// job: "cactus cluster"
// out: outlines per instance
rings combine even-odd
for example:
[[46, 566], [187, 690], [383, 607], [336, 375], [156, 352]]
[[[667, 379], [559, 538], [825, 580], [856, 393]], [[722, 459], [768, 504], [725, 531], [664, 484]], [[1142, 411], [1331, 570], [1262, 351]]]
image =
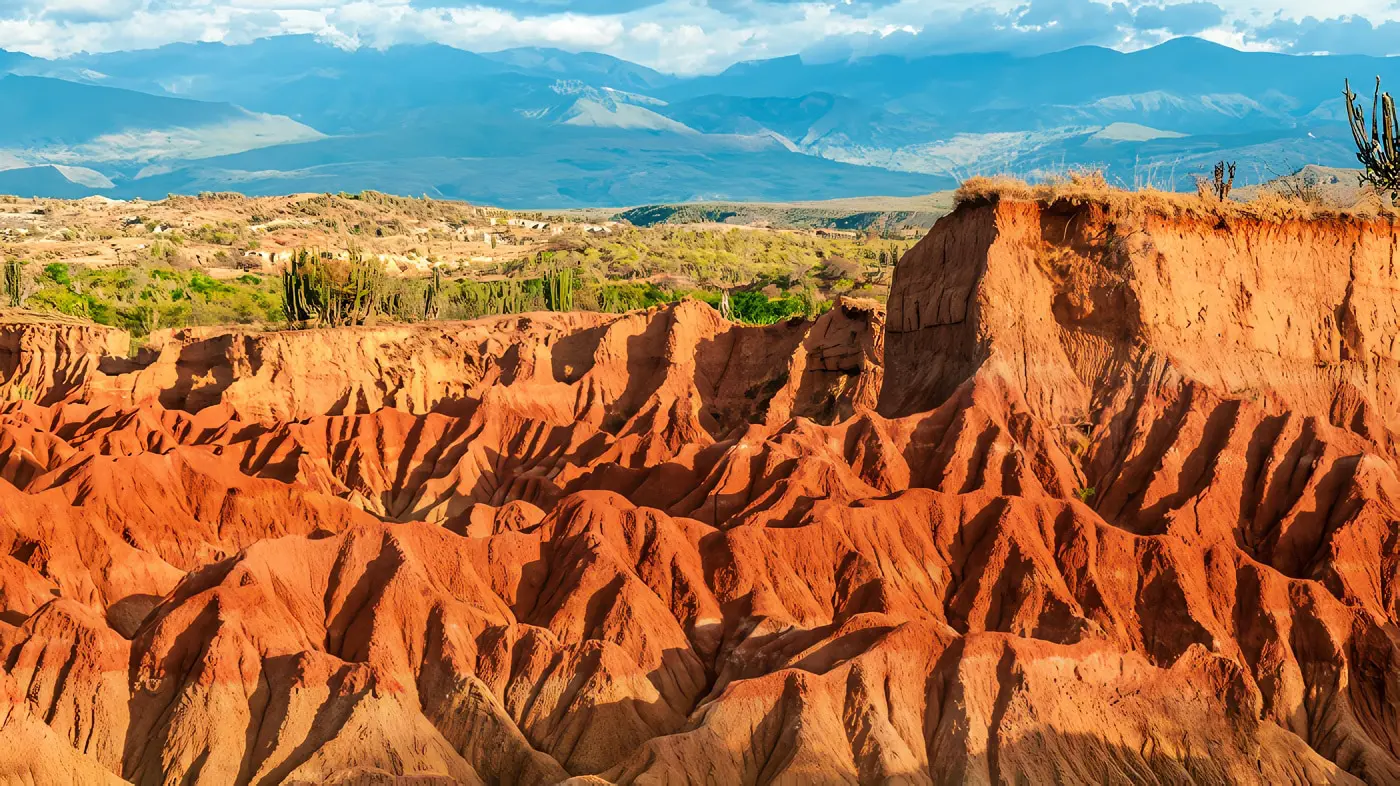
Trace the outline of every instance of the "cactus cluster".
[[1344, 83], [1344, 96], [1346, 100], [1348, 118], [1357, 152], [1357, 158], [1364, 168], [1360, 183], [1371, 185], [1394, 199], [1400, 193], [1400, 152], [1396, 149], [1400, 141], [1400, 125], [1397, 121], [1395, 103], [1390, 94], [1381, 92], [1381, 79], [1377, 76], [1368, 134], [1365, 111], [1356, 94], [1350, 88], [1349, 81]]
[[476, 282], [470, 281], [446, 282], [440, 268], [434, 268], [426, 282], [391, 282], [377, 264], [352, 252], [347, 260], [336, 260], [325, 254], [302, 250], [294, 254], [283, 274], [283, 315], [292, 327], [361, 325], [377, 313], [396, 320], [439, 319], [448, 308], [451, 318], [472, 318], [496, 314], [511, 314], [543, 310], [574, 311], [581, 277], [577, 268], [553, 264], [553, 255], [546, 252], [537, 260], [546, 267], [539, 278]]
[[294, 326], [305, 324], [315, 317], [314, 297], [318, 289], [313, 270], [316, 261], [308, 251], [298, 250], [293, 255], [283, 273], [283, 313], [288, 323]]
[[541, 279], [527, 280], [511, 280], [484, 282], [461, 281], [450, 299], [455, 317], [470, 319], [488, 315], [510, 314], [541, 310], [545, 307], [544, 287]]
[[[559, 312], [573, 310], [577, 307], [576, 294], [581, 290], [579, 268], [556, 263], [555, 253], [546, 251], [536, 256], [535, 263], [542, 271], [539, 278], [481, 282], [458, 281], [450, 295], [443, 295], [440, 278], [436, 272], [428, 287], [425, 297], [430, 304], [443, 300], [450, 306], [452, 315], [457, 318], [476, 318], [481, 316], [522, 313], [532, 311], [547, 310]], [[437, 318], [438, 312], [430, 307], [425, 309], [425, 318]]]
[[356, 252], [351, 252], [346, 260], [329, 259], [327, 255], [301, 250], [294, 254], [283, 275], [283, 311], [288, 323], [297, 328], [310, 325], [331, 326], [363, 325], [382, 305], [381, 300], [385, 293], [383, 269], [373, 260], [367, 259]]

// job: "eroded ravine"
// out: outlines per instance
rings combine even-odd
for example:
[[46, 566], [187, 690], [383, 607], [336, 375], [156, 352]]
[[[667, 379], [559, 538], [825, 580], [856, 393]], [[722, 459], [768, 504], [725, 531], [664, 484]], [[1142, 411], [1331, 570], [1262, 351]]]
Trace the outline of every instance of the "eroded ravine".
[[624, 315], [536, 314], [455, 323], [279, 333], [173, 332], [127, 360], [113, 330], [32, 320], [0, 323], [0, 364], [8, 397], [0, 422], [0, 727], [0, 774], [16, 782], [258, 783], [379, 781], [391, 775], [434, 775], [467, 783], [554, 783], [573, 777], [614, 782], [1394, 782], [1400, 778], [1396, 477], [1397, 289], [1393, 229], [1385, 219], [1264, 220], [1164, 214], [1146, 205], [1003, 202], [962, 205], [899, 263], [888, 309], [848, 300], [814, 322], [738, 328], [695, 302]]

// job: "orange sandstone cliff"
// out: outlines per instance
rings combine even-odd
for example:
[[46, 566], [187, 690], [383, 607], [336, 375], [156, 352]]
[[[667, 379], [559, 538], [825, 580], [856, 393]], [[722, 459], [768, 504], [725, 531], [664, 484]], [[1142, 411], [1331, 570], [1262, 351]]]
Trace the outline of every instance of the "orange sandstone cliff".
[[888, 308], [847, 300], [814, 322], [737, 327], [696, 302], [623, 315], [533, 314], [459, 323], [280, 333], [174, 330], [127, 358], [124, 335], [98, 327], [0, 320], [0, 780], [18, 783], [492, 783], [1400, 783], [1400, 588], [1396, 229], [1385, 219], [1260, 220], [1243, 214], [1170, 215], [1146, 205], [1001, 200], [962, 205], [900, 262]]

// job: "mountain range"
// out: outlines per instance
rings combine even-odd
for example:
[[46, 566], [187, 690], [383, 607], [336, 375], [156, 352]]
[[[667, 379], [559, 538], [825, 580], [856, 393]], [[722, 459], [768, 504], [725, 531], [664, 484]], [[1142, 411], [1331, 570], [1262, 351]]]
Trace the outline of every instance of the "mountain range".
[[975, 174], [1010, 174], [1033, 178], [1077, 167], [1097, 167], [1121, 184], [1184, 190], [1219, 158], [1238, 161], [1241, 182], [1264, 181], [1307, 165], [1354, 165], [1341, 91], [1344, 77], [1366, 90], [1375, 75], [1400, 82], [1396, 60], [1358, 56], [1296, 56], [1241, 51], [1186, 37], [1130, 54], [1090, 46], [1032, 57], [985, 54], [811, 62], [796, 56], [737, 64], [718, 74], [682, 78], [602, 54], [531, 48], [479, 54], [434, 44], [344, 50], [308, 36], [283, 36], [235, 46], [203, 42], [48, 60], [0, 51], [0, 189], [22, 195], [144, 197], [212, 190], [235, 190], [250, 194], [374, 189], [394, 193], [465, 199], [517, 208], [612, 206], [702, 200], [784, 200], [929, 193]]

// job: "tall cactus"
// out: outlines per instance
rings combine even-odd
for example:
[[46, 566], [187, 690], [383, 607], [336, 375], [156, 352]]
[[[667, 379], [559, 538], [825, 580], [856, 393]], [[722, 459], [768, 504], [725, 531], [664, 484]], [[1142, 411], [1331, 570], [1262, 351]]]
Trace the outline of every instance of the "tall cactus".
[[1211, 190], [1217, 200], [1222, 202], [1228, 199], [1232, 190], [1236, 172], [1236, 162], [1228, 162], [1221, 160], [1214, 166]]
[[570, 311], [574, 309], [574, 292], [576, 275], [574, 268], [556, 268], [545, 272], [543, 279], [544, 283], [546, 306], [549, 310], [557, 312]]
[[316, 316], [316, 309], [313, 303], [313, 276], [311, 268], [315, 260], [310, 253], [304, 250], [298, 250], [293, 254], [283, 275], [283, 312], [289, 324], [295, 327], [311, 320]]
[[1397, 121], [1395, 103], [1390, 94], [1381, 90], [1381, 80], [1379, 75], [1376, 79], [1369, 134], [1367, 132], [1365, 111], [1356, 94], [1350, 89], [1349, 80], [1343, 84], [1349, 122], [1357, 152], [1357, 160], [1365, 167], [1360, 179], [1363, 184], [1369, 183], [1379, 191], [1387, 193], [1394, 199], [1400, 194], [1400, 155], [1397, 150], [1400, 140], [1400, 125]]
[[349, 285], [344, 299], [345, 321], [337, 324], [363, 325], [376, 309], [383, 286], [384, 275], [382, 266], [375, 260], [365, 258], [356, 251], [351, 251], [349, 261]]
[[441, 269], [434, 266], [424, 297], [424, 319], [429, 320], [435, 320], [440, 316], [442, 305], [442, 294], [443, 290]]
[[13, 308], [21, 307], [26, 297], [23, 264], [19, 259], [11, 257], [6, 259], [4, 265], [4, 290], [8, 305]]

